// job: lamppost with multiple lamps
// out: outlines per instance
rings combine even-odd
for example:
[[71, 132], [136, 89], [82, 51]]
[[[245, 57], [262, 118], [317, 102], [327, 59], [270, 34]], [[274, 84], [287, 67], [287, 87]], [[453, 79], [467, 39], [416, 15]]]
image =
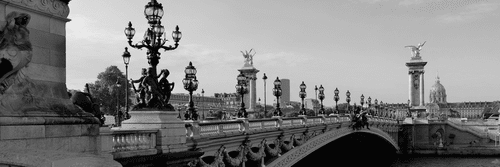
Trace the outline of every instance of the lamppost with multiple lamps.
[[335, 93], [334, 98], [336, 104], [335, 109], [336, 114], [340, 114], [338, 112], [338, 107], [337, 103], [339, 100], [339, 91], [337, 87], [334, 91], [334, 95]]
[[351, 114], [350, 109], [349, 110], [350, 105], [351, 97], [350, 99], [351, 92], [350, 94], [349, 90], [347, 90], [346, 95], [347, 109], [348, 113]]
[[307, 88], [304, 82], [303, 80], [299, 87], [300, 88], [299, 97], [301, 98], [302, 102], [301, 108], [299, 112], [299, 115], [305, 115], [307, 114], [305, 108], [304, 99], [307, 95], [305, 89]]
[[276, 98], [277, 103], [276, 104], [276, 108], [273, 114], [273, 116], [280, 116], [281, 118], [282, 114], [280, 107], [279, 98], [282, 95], [281, 82], [278, 76], [274, 82], [273, 95], [277, 97]]
[[376, 98], [374, 101], [375, 109], [375, 111], [373, 115], [376, 116], [378, 116], [378, 101]]
[[185, 119], [188, 120], [198, 120], [198, 114], [196, 113], [196, 109], [194, 108], [194, 104], [192, 96], [193, 92], [197, 90], [199, 82], [198, 81], [196, 77], [197, 70], [196, 69], [192, 64], [192, 62], [190, 62], [188, 66], [185, 69], [185, 77], [183, 80], [184, 89], [188, 91], [189, 93], [189, 107], [186, 113], [185, 114]]
[[[147, 59], [152, 71], [150, 72], [152, 76], [157, 76], [157, 70], [156, 68], [159, 62], [160, 54], [159, 50], [162, 49], [165, 51], [172, 50], [176, 49], [181, 38], [182, 34], [179, 30], [179, 26], [176, 26], [175, 31], [172, 32], [172, 37], [174, 42], [175, 42], [174, 46], [170, 45], [166, 46], [165, 44], [167, 41], [164, 26], [160, 24], [164, 13], [162, 4], [157, 2], [157, 0], [152, 0], [145, 6], [144, 13], [149, 25], [141, 41], [135, 44], [132, 44], [132, 39], [136, 33], [135, 28], [132, 27], [131, 21], [125, 29], [124, 32], [128, 40], [128, 43], [130, 47], [138, 49], [147, 48]], [[154, 94], [162, 94], [157, 90], [152, 90]], [[158, 85], [158, 79], [153, 79], [154, 84]], [[160, 108], [165, 108], [167, 104], [163, 104], [163, 102], [157, 102], [164, 105]], [[154, 97], [157, 98], [162, 99], [162, 97]]]
[[237, 115], [238, 115], [238, 118], [247, 118], [247, 113], [245, 107], [244, 98], [244, 94], [247, 93], [248, 89], [247, 84], [247, 77], [242, 73], [244, 72], [240, 72], [240, 73], [237, 77], [237, 85], [235, 86], [237, 93], [239, 93], [241, 96], [241, 105]]
[[266, 105], [267, 107], [266, 100], [267, 102], [266, 97], [266, 83], [267, 77], [265, 73], [264, 74], [264, 75], [262, 79], [263, 79], [264, 83], [264, 119], [267, 115], [267, 111], [266, 108], [267, 110]]
[[124, 112], [128, 113], [129, 109], [128, 101], [129, 97], [128, 95], [129, 89], [128, 84], [129, 86], [128, 82], [127, 77], [128, 79], [128, 63], [129, 65], [131, 55], [130, 54], [127, 47], [125, 47], [125, 50], [122, 56], [125, 65], [126, 71], [125, 69], [126, 73], [125, 81], [126, 79], [125, 90], [126, 95], [125, 102], [126, 111]]
[[321, 84], [318, 90], [319, 90], [318, 98], [319, 98], [321, 102], [320, 107], [318, 114], [319, 115], [326, 115], [323, 104], [323, 101], [325, 97], [324, 92], [324, 88]]

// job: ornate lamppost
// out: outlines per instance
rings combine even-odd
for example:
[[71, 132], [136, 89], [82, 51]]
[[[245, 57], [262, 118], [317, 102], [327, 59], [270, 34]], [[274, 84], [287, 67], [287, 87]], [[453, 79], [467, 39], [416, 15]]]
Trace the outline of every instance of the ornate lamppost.
[[196, 91], [198, 87], [198, 80], [196, 79], [196, 75], [197, 71], [195, 67], [191, 64], [193, 63], [191, 61], [188, 66], [185, 69], [185, 77], [183, 80], [184, 89], [188, 91], [189, 93], [189, 107], [186, 113], [185, 114], [185, 119], [188, 120], [196, 120], [198, 119], [198, 115], [194, 107], [194, 103], [192, 97], [193, 91]]
[[125, 101], [126, 111], [124, 112], [128, 113], [129, 109], [128, 100], [129, 98], [128, 93], [129, 91], [128, 84], [129, 86], [128, 82], [127, 77], [128, 79], [128, 63], [129, 65], [131, 55], [130, 54], [127, 47], [125, 47], [125, 51], [122, 56], [126, 69], [126, 76], [125, 78], [126, 82], [125, 83], [126, 89], [125, 88], [126, 97]]
[[[165, 51], [172, 50], [176, 49], [181, 38], [182, 34], [179, 30], [179, 26], [176, 26], [175, 31], [172, 32], [172, 37], [175, 44], [173, 45], [165, 46], [166, 40], [167, 42], [164, 26], [160, 24], [164, 13], [162, 4], [157, 2], [157, 0], [152, 0], [145, 6], [144, 13], [148, 21], [149, 27], [145, 32], [143, 40], [135, 44], [132, 44], [132, 39], [135, 34], [135, 30], [132, 26], [132, 22], [129, 22], [128, 27], [125, 28], [124, 32], [128, 40], [128, 44], [133, 48], [139, 49], [146, 48], [147, 50], [147, 55], [148, 63], [151, 68], [151, 75], [156, 77], [157, 73], [156, 66], [159, 64], [160, 54], [159, 50], [162, 49]], [[158, 79], [153, 79], [154, 84], [158, 85]], [[153, 90], [155, 94], [162, 94], [157, 90]], [[160, 104], [167, 105], [162, 103]]]
[[117, 105], [116, 118], [116, 126], [120, 127], [121, 125], [121, 120], [122, 115], [120, 111], [119, 96], [119, 90], [121, 86], [120, 79], [121, 78], [117, 78], [116, 85], [116, 92], [117, 96], [116, 101]]
[[378, 101], [376, 98], [374, 101], [375, 109], [374, 116], [378, 116]]
[[338, 107], [337, 103], [339, 100], [339, 91], [337, 87], [334, 91], [334, 95], [335, 93], [334, 98], [336, 104], [335, 109], [336, 107], [336, 114], [338, 114]]
[[379, 114], [380, 112], [379, 117], [383, 117], [385, 113], [384, 108], [384, 104], [382, 100], [380, 103], [380, 110]]
[[[315, 85], [315, 90], [314, 88], [315, 92], [315, 103], [314, 103], [315, 105], [318, 100], [318, 96], [317, 93], [318, 89], [317, 85]], [[317, 110], [316, 106], [312, 107], [314, 108], [315, 115], [317, 115]]]
[[282, 95], [281, 82], [279, 79], [279, 77], [278, 76], [274, 82], [273, 95], [276, 96], [276, 102], [277, 100], [276, 108], [273, 114], [273, 116], [282, 116], [282, 113], [280, 109], [279, 98]]
[[368, 110], [371, 115], [371, 110], [372, 112], [371, 107], [371, 100], [372, 100], [370, 96], [369, 95], [367, 103], [368, 105]]
[[264, 75], [262, 79], [263, 79], [264, 83], [264, 118], [265, 118], [267, 114], [266, 105], [267, 107], [266, 102], [266, 83], [267, 77], [265, 73], [264, 74]]
[[302, 101], [302, 105], [300, 111], [299, 110], [299, 115], [306, 115], [306, 112], [304, 103], [304, 99], [307, 95], [305, 89], [306, 89], [306, 85], [305, 84], [303, 80], [299, 87], [300, 88], [299, 97], [300, 97]]
[[205, 120], [204, 105], [205, 107], [204, 103], [205, 99], [204, 98], [204, 94], [205, 92], [203, 88], [201, 92], [202, 94], [202, 105], [201, 103], [202, 108], [201, 106], [202, 112], [202, 119]]
[[363, 109], [364, 103], [364, 95], [362, 94], [360, 98], [361, 99], [360, 101], [361, 107], [361, 111]]
[[350, 95], [352, 94], [348, 91], [350, 90], [347, 90], [346, 95], [347, 109], [349, 113], [351, 113], [349, 109], [350, 104], [349, 104], [351, 100]]
[[325, 97], [324, 92], [324, 88], [321, 84], [318, 90], [319, 90], [319, 93], [318, 98], [319, 98], [321, 102], [320, 107], [318, 114], [319, 115], [325, 115], [325, 111], [323, 105], [323, 101]]
[[247, 85], [247, 78], [240, 70], [240, 74], [237, 77], [237, 85], [235, 86], [237, 93], [239, 93], [241, 96], [241, 105], [237, 115], [238, 115], [238, 118], [247, 118], [247, 113], [245, 108], [244, 99], [244, 94], [247, 93], [248, 90]]

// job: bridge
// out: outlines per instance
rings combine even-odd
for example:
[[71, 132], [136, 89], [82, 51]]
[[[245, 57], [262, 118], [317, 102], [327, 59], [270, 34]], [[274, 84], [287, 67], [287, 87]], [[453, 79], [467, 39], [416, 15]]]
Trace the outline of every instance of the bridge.
[[[223, 163], [227, 166], [291, 166], [302, 161], [307, 162], [315, 152], [323, 152], [321, 148], [329, 148], [331, 144], [344, 139], [356, 139], [371, 145], [382, 146], [377, 152], [383, 149], [390, 153], [395, 154], [399, 151], [398, 140], [402, 122], [391, 118], [375, 117], [369, 116], [369, 129], [365, 128], [358, 130], [354, 130], [350, 127], [351, 121], [348, 116], [321, 116], [307, 117], [284, 118], [280, 117], [261, 119], [240, 119], [228, 121], [203, 122], [191, 121], [185, 121], [185, 140], [181, 139], [177, 145], [186, 147], [173, 151], [165, 150], [160, 132], [156, 129], [142, 130], [111, 130], [100, 134], [112, 138], [111, 147], [111, 153], [116, 161], [120, 162], [124, 166], [143, 166], [147, 164], [153, 166], [158, 165], [183, 166], [187, 165], [198, 166], [218, 166]], [[338, 151], [348, 151], [348, 147], [336, 147]], [[341, 141], [340, 145], [347, 144]]]

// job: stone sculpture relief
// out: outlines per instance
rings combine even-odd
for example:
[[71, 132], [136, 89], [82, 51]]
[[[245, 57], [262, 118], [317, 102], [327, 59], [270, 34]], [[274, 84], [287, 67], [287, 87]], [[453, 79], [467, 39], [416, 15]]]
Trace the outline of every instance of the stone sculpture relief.
[[29, 84], [30, 86], [32, 84], [30, 78], [25, 75], [26, 71], [26, 67], [32, 58], [32, 48], [27, 27], [31, 17], [27, 14], [23, 13], [11, 12], [6, 17], [6, 24], [0, 26], [0, 79], [0, 110], [4, 110], [5, 107], [9, 108], [10, 104], [9, 103], [14, 100], [20, 100], [28, 102], [32, 99], [17, 96], [16, 94], [30, 94]]

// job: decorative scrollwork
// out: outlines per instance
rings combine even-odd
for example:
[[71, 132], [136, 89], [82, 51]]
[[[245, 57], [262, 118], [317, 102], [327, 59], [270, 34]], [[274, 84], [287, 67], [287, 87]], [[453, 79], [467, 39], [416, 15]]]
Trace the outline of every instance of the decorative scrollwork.
[[65, 18], [69, 15], [69, 8], [67, 2], [66, 2], [59, 0], [2, 0], [4, 1], [22, 6], [27, 7], [34, 10], [39, 11], [57, 16]]
[[246, 150], [244, 145], [240, 145], [237, 150], [238, 154], [236, 157], [232, 157], [228, 151], [224, 151], [224, 162], [229, 166], [234, 167], [238, 167], [243, 163], [246, 161], [245, 154], [245, 150]]
[[225, 167], [225, 165], [223, 159], [224, 155], [223, 154], [225, 151], [225, 147], [223, 144], [216, 152], [212, 158], [213, 158], [213, 161], [208, 163], [204, 161], [201, 157], [196, 160], [189, 162], [188, 166], [193, 167]]
[[289, 141], [285, 141], [283, 138], [281, 141], [281, 149], [282, 153], [285, 153], [289, 151], [294, 148], [294, 142], [293, 137], [294, 139], [294, 134], [290, 137]]
[[[248, 146], [246, 147], [247, 151], [247, 152], [246, 156], [249, 161], [259, 161], [266, 156], [264, 151], [265, 149], [265, 139], [263, 139], [260, 144], [259, 147], [252, 147]], [[253, 149], [255, 148], [259, 150], [257, 150]]]
[[278, 139], [276, 140], [272, 143], [271, 144], [267, 144], [267, 140], [265, 143], [265, 150], [266, 154], [271, 156], [272, 157], [280, 156], [278, 155], [281, 153], [281, 149], [280, 148]]

